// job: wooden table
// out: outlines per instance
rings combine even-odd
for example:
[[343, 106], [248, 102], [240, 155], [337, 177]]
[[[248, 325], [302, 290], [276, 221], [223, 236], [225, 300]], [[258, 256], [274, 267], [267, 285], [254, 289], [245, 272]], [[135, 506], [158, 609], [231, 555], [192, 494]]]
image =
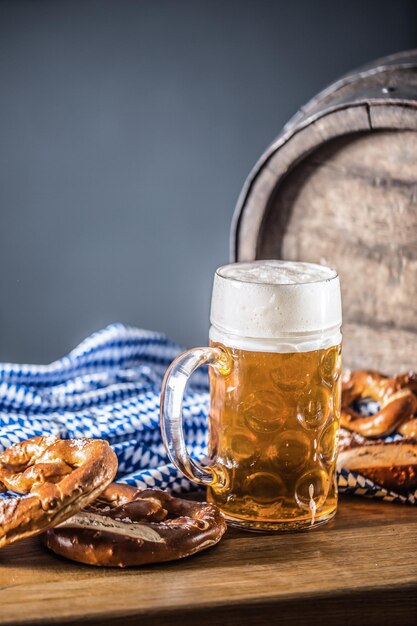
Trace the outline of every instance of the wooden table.
[[0, 624], [82, 623], [95, 624], [187, 625], [298, 624], [379, 624], [416, 624], [417, 617], [417, 509], [410, 506], [380, 503], [356, 498], [343, 498], [336, 519], [327, 526], [311, 532], [282, 535], [259, 535], [229, 530], [222, 542], [212, 549], [183, 561], [128, 570], [98, 569], [66, 561], [47, 551], [37, 538], [21, 542], [0, 551]]

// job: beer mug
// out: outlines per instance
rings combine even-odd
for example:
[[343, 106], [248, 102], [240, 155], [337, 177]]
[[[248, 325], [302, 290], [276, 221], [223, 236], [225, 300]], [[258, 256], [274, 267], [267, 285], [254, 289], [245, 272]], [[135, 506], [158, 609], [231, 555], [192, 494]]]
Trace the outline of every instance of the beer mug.
[[[271, 531], [306, 529], [325, 523], [335, 515], [337, 507], [336, 463], [341, 395], [341, 303], [339, 277], [336, 271], [322, 265], [274, 260], [237, 263], [220, 267], [215, 274], [211, 308], [210, 347], [192, 349], [179, 356], [169, 367], [164, 380], [161, 398], [161, 428], [168, 455], [176, 467], [192, 481], [208, 487], [207, 499], [218, 506], [230, 524], [247, 529]], [[198, 366], [209, 364], [210, 391], [209, 432], [208, 436], [209, 454], [207, 467], [188, 455], [182, 427], [182, 399], [189, 378]]]

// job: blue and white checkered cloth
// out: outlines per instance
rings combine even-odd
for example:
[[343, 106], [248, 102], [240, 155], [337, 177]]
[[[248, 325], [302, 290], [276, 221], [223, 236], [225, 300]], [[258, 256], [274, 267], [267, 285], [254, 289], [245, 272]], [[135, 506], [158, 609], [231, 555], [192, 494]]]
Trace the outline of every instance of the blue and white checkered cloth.
[[[46, 366], [30, 365], [0, 364], [0, 451], [15, 443], [37, 435], [52, 433], [63, 438], [91, 437], [107, 439], [117, 454], [119, 465], [118, 480], [143, 488], [156, 487], [178, 493], [189, 491], [194, 487], [169, 461], [164, 448], [159, 427], [160, 390], [164, 373], [171, 361], [181, 352], [181, 348], [162, 334], [133, 328], [118, 324], [113, 324], [89, 337], [65, 357]], [[203, 368], [193, 376], [184, 399], [184, 426], [189, 449], [193, 457], [200, 459], [206, 454], [207, 434], [207, 418], [209, 402], [207, 373]], [[339, 491], [403, 502], [416, 502], [416, 493], [405, 496], [389, 493], [357, 474], [342, 471], [339, 477]]]

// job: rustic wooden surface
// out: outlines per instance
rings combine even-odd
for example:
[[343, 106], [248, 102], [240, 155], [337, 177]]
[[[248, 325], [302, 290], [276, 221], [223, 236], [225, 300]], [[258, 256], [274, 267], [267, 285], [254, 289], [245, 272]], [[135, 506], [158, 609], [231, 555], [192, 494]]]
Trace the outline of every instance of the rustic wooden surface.
[[323, 625], [338, 623], [360, 625], [413, 624], [417, 613], [417, 510], [410, 506], [389, 504], [356, 498], [343, 498], [337, 516], [329, 525], [311, 532], [283, 535], [259, 535], [229, 530], [220, 544], [212, 549], [183, 561], [126, 570], [102, 569], [79, 565], [62, 559], [47, 551], [37, 538], [21, 542], [0, 551], [0, 624], [92, 624], [191, 625], [292, 624], [316, 623]]
[[417, 368], [417, 53], [397, 55], [363, 72], [354, 73], [330, 86], [301, 109], [262, 157], [249, 177], [240, 197], [234, 221], [234, 259], [241, 260], [276, 258], [326, 263], [337, 268], [341, 278], [344, 320], [344, 362], [347, 367], [378, 369], [389, 374]]

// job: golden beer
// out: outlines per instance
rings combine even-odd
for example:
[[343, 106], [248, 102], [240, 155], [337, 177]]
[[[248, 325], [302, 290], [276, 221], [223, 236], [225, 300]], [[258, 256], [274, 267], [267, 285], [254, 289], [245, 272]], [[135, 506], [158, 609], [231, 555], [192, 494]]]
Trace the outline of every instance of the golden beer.
[[[214, 280], [210, 321], [210, 347], [192, 349], [179, 356], [166, 372], [161, 397], [161, 430], [167, 451], [172, 461], [190, 480], [207, 487], [209, 501], [217, 505], [231, 524], [251, 530], [292, 530], [312, 528], [331, 520], [337, 509], [336, 462], [340, 413], [341, 340], [341, 304], [339, 279], [336, 271], [321, 265], [273, 260], [236, 263], [218, 268]], [[209, 465], [202, 465], [188, 454], [182, 426], [182, 400], [188, 379], [197, 368], [208, 363], [210, 376], [209, 449]]]
[[285, 354], [239, 350], [220, 346], [229, 354], [232, 365], [227, 376], [210, 367], [211, 405], [209, 420], [209, 436], [210, 456], [218, 474], [222, 479], [218, 486], [209, 487], [207, 499], [220, 507], [228, 520], [255, 529], [298, 529], [325, 522], [334, 515], [337, 505], [337, 492], [335, 470], [340, 412], [340, 388], [341, 354], [340, 345], [323, 350]]

